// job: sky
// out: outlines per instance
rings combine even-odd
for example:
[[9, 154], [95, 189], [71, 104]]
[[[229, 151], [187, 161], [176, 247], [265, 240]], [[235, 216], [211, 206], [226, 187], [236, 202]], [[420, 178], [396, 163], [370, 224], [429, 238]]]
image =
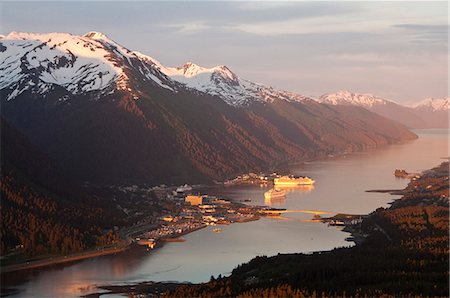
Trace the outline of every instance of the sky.
[[74, 34], [83, 34], [90, 31], [99, 31], [131, 50], [137, 50], [158, 60], [166, 66], [180, 66], [189, 61], [205, 67], [225, 65], [242, 78], [309, 96], [314, 96], [344, 90], [360, 93], [370, 93], [400, 102], [413, 102], [428, 97], [448, 97], [448, 2], [366, 1], [294, 1], [286, 2], [276, 1], [252, 2], [188, 1], [97, 1], [74, 2], [66, 1], [4, 1], [0, 1], [0, 34], [6, 35], [12, 31], [39, 32], [68, 32]]

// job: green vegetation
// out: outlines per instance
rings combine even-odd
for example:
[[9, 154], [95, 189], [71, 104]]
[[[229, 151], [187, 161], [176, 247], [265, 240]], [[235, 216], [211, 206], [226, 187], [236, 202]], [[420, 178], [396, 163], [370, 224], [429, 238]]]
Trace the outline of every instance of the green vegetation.
[[360, 297], [397, 297], [401, 296], [438, 297], [449, 297], [449, 247], [448, 224], [449, 212], [448, 163], [444, 163], [438, 167], [425, 173], [421, 178], [411, 182], [404, 191], [403, 197], [392, 204], [390, 208], [380, 208], [371, 214], [357, 227], [352, 227], [356, 233], [367, 235], [365, 241], [356, 247], [335, 249], [327, 252], [318, 252], [310, 255], [300, 254], [285, 254], [272, 257], [258, 257], [234, 269], [230, 277], [212, 278], [209, 283], [194, 285], [182, 285], [167, 294], [171, 297], [310, 297], [335, 296]]
[[53, 254], [64, 254], [82, 251], [90, 247], [108, 245], [118, 241], [118, 236], [110, 230], [104, 228], [108, 227], [106, 211], [102, 208], [62, 199], [56, 195], [44, 191], [23, 181], [11, 172], [2, 173], [0, 188], [2, 199], [1, 209], [2, 223], [0, 231], [2, 256], [8, 252], [15, 252], [21, 255], [29, 256]]

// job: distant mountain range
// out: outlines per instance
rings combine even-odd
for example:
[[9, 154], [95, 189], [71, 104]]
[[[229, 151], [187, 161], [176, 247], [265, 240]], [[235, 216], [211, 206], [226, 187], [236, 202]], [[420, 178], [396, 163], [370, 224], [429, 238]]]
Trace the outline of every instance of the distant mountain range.
[[[62, 87], [67, 94], [59, 99], [63, 101], [69, 96], [96, 92], [100, 95], [110, 94], [116, 90], [131, 91], [137, 100], [139, 96], [134, 80], [138, 79], [174, 92], [186, 89], [220, 97], [223, 101], [233, 106], [240, 106], [247, 105], [253, 102], [271, 102], [278, 98], [288, 101], [301, 101], [309, 98], [300, 95], [284, 91], [280, 91], [258, 84], [240, 78], [224, 65], [217, 66], [212, 68], [205, 68], [189, 62], [180, 67], [166, 67], [153, 58], [138, 52], [130, 51], [114, 42], [102, 33], [90, 32], [81, 37], [63, 33], [37, 34], [13, 32], [1, 39], [3, 44], [2, 58], [6, 60], [1, 64], [4, 71], [0, 83], [0, 89], [9, 88], [8, 99], [11, 99], [26, 91], [32, 91], [36, 94], [43, 95]], [[12, 48], [16, 51], [13, 55], [9, 55], [7, 48]]]
[[92, 32], [79, 36], [63, 33], [36, 34], [14, 32], [0, 38], [0, 91], [3, 121], [21, 133], [53, 160], [71, 177], [98, 183], [129, 183], [133, 182], [164, 183], [198, 182], [225, 178], [237, 173], [272, 169], [283, 163], [372, 148], [416, 138], [406, 127], [358, 106], [322, 104], [311, 98], [285, 91], [281, 91], [242, 79], [225, 66], [206, 68], [190, 63], [174, 68], [166, 67], [151, 57], [128, 50], [101, 33]]
[[385, 117], [399, 122], [410, 128], [449, 128], [449, 98], [438, 99], [428, 98], [422, 101], [409, 106], [402, 105], [391, 100], [389, 100], [369, 94], [359, 94], [346, 91], [337, 91], [339, 92], [322, 95], [318, 100], [323, 103], [334, 105], [346, 105], [359, 106], [381, 115]]

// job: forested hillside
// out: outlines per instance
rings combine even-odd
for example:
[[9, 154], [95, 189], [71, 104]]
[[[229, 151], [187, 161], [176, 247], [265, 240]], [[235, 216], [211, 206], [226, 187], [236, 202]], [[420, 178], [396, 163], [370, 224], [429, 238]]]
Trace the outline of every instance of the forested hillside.
[[128, 50], [99, 32], [91, 32], [82, 36], [60, 33], [37, 34], [13, 32], [0, 40], [3, 49], [0, 64], [7, 72], [0, 79], [1, 114], [13, 127], [22, 133], [50, 158], [59, 164], [66, 174], [82, 182], [87, 181], [98, 184], [175, 184], [219, 181], [244, 172], [272, 170], [281, 164], [374, 148], [413, 139], [418, 137], [403, 125], [358, 107], [333, 106], [321, 104], [308, 97], [258, 84], [240, 78], [224, 65], [208, 69], [188, 63], [179, 69], [166, 68], [154, 58]]
[[100, 198], [83, 193], [81, 188], [63, 177], [56, 165], [42, 153], [21, 134], [9, 126], [7, 122], [2, 119], [1, 126], [1, 179], [0, 183], [1, 199], [1, 226], [0, 230], [1, 246], [1, 254], [15, 254], [19, 257], [77, 252], [98, 245], [105, 245], [117, 240], [117, 236], [111, 231], [113, 210], [107, 210]]

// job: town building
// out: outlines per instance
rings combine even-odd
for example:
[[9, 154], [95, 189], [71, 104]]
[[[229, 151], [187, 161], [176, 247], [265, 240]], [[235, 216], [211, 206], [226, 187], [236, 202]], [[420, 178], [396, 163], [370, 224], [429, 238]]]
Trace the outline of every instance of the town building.
[[185, 197], [185, 201], [186, 203], [190, 203], [192, 205], [202, 205], [203, 201], [203, 200], [202, 196], [189, 195]]

